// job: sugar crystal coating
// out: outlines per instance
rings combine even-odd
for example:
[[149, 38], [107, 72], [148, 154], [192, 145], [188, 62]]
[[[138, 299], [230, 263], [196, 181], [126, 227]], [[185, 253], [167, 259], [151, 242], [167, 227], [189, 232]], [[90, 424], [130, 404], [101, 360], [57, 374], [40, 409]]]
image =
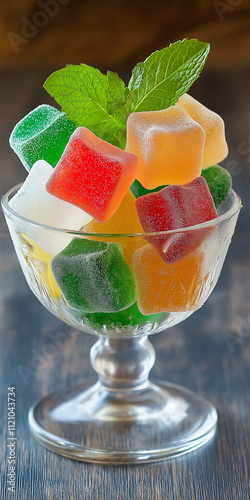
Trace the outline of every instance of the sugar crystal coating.
[[136, 294], [134, 280], [132, 273], [122, 254], [121, 246], [116, 243], [107, 243], [78, 238], [74, 238], [70, 244], [61, 252], [52, 259], [51, 266], [53, 275], [67, 303], [74, 309], [90, 313], [104, 312], [107, 313], [120, 311], [129, 307], [136, 301]]
[[203, 158], [202, 168], [204, 169], [222, 161], [228, 154], [228, 148], [225, 137], [225, 128], [223, 119], [216, 113], [210, 110], [196, 100], [188, 94], [185, 94], [179, 98], [178, 105], [180, 104], [187, 111], [190, 116], [204, 128], [206, 135]]
[[95, 219], [100, 222], [105, 222], [114, 214], [135, 178], [137, 169], [138, 161], [137, 157], [118, 148], [94, 135], [91, 131], [84, 127], [78, 127], [71, 137], [69, 142], [64, 152], [47, 184], [47, 189], [49, 193], [57, 197], [75, 205], [88, 213]]
[[[187, 312], [196, 310], [203, 302], [210, 289], [209, 272], [215, 285], [225, 255], [219, 255], [222, 240], [227, 245], [225, 234], [220, 237], [219, 227], [205, 223], [218, 216], [207, 187], [206, 178], [216, 206], [225, 200], [231, 181], [217, 166], [209, 166], [224, 158], [227, 153], [223, 120], [187, 95], [183, 95], [176, 105], [164, 110], [130, 114], [128, 121], [126, 152], [100, 139], [84, 127], [78, 127], [63, 113], [47, 105], [39, 106], [17, 124], [10, 137], [10, 143], [27, 169], [38, 173], [36, 180], [30, 175], [20, 190], [10, 202], [10, 206], [23, 217], [10, 217], [7, 223], [13, 232], [12, 238], [17, 249], [22, 248], [19, 256], [21, 264], [36, 284], [36, 294], [59, 299], [57, 311], [65, 310], [65, 316], [69, 321], [71, 315], [84, 323], [103, 328], [119, 328], [143, 325], [164, 316], [160, 311]], [[128, 109], [147, 109], [151, 101], [152, 108], [164, 86], [163, 80], [148, 93], [148, 88], [159, 74], [166, 78], [161, 53], [157, 53], [134, 69], [128, 90], [111, 72], [105, 76], [90, 68], [84, 81], [80, 81], [77, 67], [75, 73], [79, 85], [69, 84], [69, 76], [57, 76], [44, 85], [69, 112], [78, 92], [76, 115], [83, 104], [83, 115], [94, 102], [91, 124], [102, 136], [116, 143], [124, 143], [125, 117]], [[116, 122], [116, 137], [111, 138], [113, 128], [102, 130], [105, 118], [97, 123], [102, 106]], [[191, 76], [182, 71], [188, 82], [198, 76], [200, 61], [190, 65]], [[173, 65], [176, 83], [181, 70], [175, 53], [169, 62]], [[146, 79], [141, 77], [149, 59], [154, 62]], [[61, 228], [69, 227], [74, 231], [58, 231], [45, 225]], [[72, 233], [80, 227], [84, 230], [74, 240]], [[128, 233], [143, 233], [129, 238]], [[136, 203], [131, 191], [139, 198]], [[169, 233], [158, 235], [157, 230]], [[85, 93], [82, 100], [78, 91]]]
[[149, 244], [136, 251], [134, 258], [135, 279], [136, 283], [138, 298], [138, 307], [143, 315], [159, 313], [164, 311], [173, 312], [195, 311], [202, 305], [205, 299], [201, 292], [204, 282], [203, 262], [206, 254], [200, 249], [183, 257], [177, 261], [170, 263], [164, 262], [161, 257], [153, 246]]
[[136, 154], [139, 158], [138, 172], [136, 177], [145, 188], [151, 190], [161, 185], [174, 184], [185, 184], [191, 181], [200, 175], [201, 171], [205, 138], [205, 133], [202, 127], [190, 117], [186, 111], [180, 106], [172, 106], [164, 110], [144, 112], [131, 113], [128, 118], [127, 123], [127, 138], [126, 151]]
[[35, 162], [42, 159], [47, 161], [53, 167], [56, 165], [71, 135], [76, 128], [76, 126], [72, 121], [68, 119], [66, 114], [49, 105], [40, 105], [32, 111], [16, 124], [10, 136], [10, 145], [15, 152], [19, 157], [28, 172]]
[[[75, 230], [79, 230], [83, 225], [91, 220], [91, 217], [82, 210], [62, 200], [60, 200], [48, 193], [45, 186], [47, 181], [53, 172], [53, 168], [48, 163], [43, 160], [38, 160], [34, 165], [20, 189], [9, 202], [9, 206], [20, 215], [35, 222], [57, 228], [62, 228]], [[29, 231], [28, 235], [36, 241], [46, 253], [53, 255], [63, 249], [71, 241], [71, 236], [65, 233], [57, 233], [56, 235], [51, 231], [46, 231], [35, 226], [26, 224], [24, 232]]]
[[229, 172], [225, 169], [218, 165], [215, 165], [202, 170], [202, 176], [205, 178], [214, 201], [216, 208], [220, 206], [222, 202], [226, 199], [228, 192], [232, 185], [232, 178]]
[[[174, 230], [196, 225], [213, 219], [217, 217], [217, 212], [206, 182], [203, 177], [200, 177], [183, 186], [173, 185], [165, 187], [161, 191], [143, 196], [137, 199], [135, 203], [140, 221], [145, 232], [148, 233]], [[195, 250], [211, 230], [211, 228], [199, 228], [194, 231], [186, 231], [170, 234], [147, 236], [147, 240], [155, 245], [163, 259], [167, 262], [172, 262]]]
[[[144, 232], [138, 217], [137, 211], [135, 205], [135, 198], [131, 191], [128, 190], [116, 212], [107, 222], [100, 223], [93, 219], [83, 228], [83, 232], [109, 234], [114, 234], [118, 235], [121, 234], [142, 233]], [[121, 236], [123, 237], [115, 236], [113, 237], [109, 236], [108, 241], [117, 242], [121, 245], [124, 257], [131, 268], [132, 266], [133, 255], [136, 249], [147, 243], [142, 237], [132, 237]], [[105, 237], [100, 237], [99, 241], [107, 241]], [[91, 237], [92, 241], [93, 237]]]

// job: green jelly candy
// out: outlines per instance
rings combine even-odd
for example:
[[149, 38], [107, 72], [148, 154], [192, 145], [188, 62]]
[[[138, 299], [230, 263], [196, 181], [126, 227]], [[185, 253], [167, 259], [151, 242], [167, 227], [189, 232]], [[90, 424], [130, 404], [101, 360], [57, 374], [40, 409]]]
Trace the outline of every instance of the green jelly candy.
[[76, 128], [76, 126], [72, 121], [68, 119], [66, 114], [49, 105], [40, 105], [32, 111], [16, 124], [10, 136], [10, 145], [20, 159], [27, 171], [29, 172], [35, 162], [42, 159], [46, 161], [54, 168], [59, 160], [70, 137]]
[[153, 192], [157, 192], [167, 186], [159, 186], [151, 190], [149, 190], [143, 187], [141, 183], [136, 179], [135, 180], [131, 186], [130, 189], [135, 198], [138, 198], [145, 195]]
[[214, 201], [216, 208], [220, 207], [219, 206], [226, 198], [229, 190], [232, 185], [232, 178], [229, 172], [225, 169], [218, 165], [214, 165], [206, 169], [203, 169], [201, 174], [205, 179], [208, 185], [209, 189]]
[[137, 301], [132, 306], [120, 312], [107, 314], [103, 313], [89, 314], [85, 314], [82, 318], [83, 320], [87, 320], [87, 322], [90, 326], [98, 328], [105, 326], [109, 329], [117, 328], [121, 328], [129, 326], [135, 327], [137, 325], [141, 326], [149, 322], [155, 322], [160, 321], [162, 317], [162, 313], [150, 315], [146, 316], [141, 313], [138, 308]]
[[51, 264], [52, 272], [56, 282], [69, 306], [79, 311], [90, 313], [114, 313], [130, 307], [136, 300], [136, 291], [134, 279], [131, 271], [123, 256], [121, 246], [117, 243], [108, 243], [78, 238], [74, 238], [66, 248], [52, 259]]

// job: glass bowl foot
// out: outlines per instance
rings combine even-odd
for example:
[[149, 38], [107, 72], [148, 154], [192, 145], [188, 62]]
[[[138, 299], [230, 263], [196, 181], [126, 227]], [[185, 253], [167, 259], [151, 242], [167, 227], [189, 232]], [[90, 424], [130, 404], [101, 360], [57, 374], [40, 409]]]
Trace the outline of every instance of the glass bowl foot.
[[208, 442], [214, 435], [216, 431], [217, 415], [215, 408], [208, 402], [185, 388], [170, 383], [160, 382], [156, 384], [148, 381], [132, 390], [121, 389], [117, 390], [111, 389], [98, 382], [93, 387], [79, 386], [71, 390], [50, 395], [33, 405], [29, 412], [29, 424], [32, 432], [38, 441], [50, 450], [69, 458], [87, 462], [115, 465], [152, 462], [175, 457], [194, 450]]

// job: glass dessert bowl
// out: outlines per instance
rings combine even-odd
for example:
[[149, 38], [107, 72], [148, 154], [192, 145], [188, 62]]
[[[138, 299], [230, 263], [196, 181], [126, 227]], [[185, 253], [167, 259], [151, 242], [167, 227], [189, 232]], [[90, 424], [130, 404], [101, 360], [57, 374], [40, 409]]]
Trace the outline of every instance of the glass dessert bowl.
[[[2, 206], [19, 261], [30, 288], [43, 305], [60, 319], [84, 332], [99, 335], [99, 340], [93, 345], [90, 355], [92, 365], [98, 375], [98, 381], [92, 388], [83, 384], [67, 391], [50, 395], [33, 405], [29, 413], [30, 428], [37, 439], [48, 448], [66, 457], [84, 461], [105, 464], [124, 464], [155, 461], [174, 457], [200, 447], [212, 438], [216, 430], [217, 415], [214, 406], [185, 388], [164, 382], [150, 382], [149, 373], [155, 361], [155, 351], [147, 336], [166, 329], [184, 320], [204, 304], [218, 280], [234, 230], [241, 206], [241, 200], [232, 189], [220, 207], [218, 218], [195, 226], [167, 232], [143, 234], [97, 234], [58, 229], [40, 224], [21, 217], [10, 208], [8, 202], [17, 190], [18, 186], [8, 192], [2, 199]], [[183, 241], [188, 242], [188, 253], [167, 263], [157, 249], [157, 241], [168, 241], [165, 247], [167, 253], [170, 242]]]

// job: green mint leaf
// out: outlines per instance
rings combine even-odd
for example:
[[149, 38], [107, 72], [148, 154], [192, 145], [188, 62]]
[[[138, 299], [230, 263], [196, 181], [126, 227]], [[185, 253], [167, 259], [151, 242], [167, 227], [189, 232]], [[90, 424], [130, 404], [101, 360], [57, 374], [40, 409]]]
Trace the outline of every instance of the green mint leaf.
[[114, 136], [113, 144], [125, 149], [126, 141], [126, 125], [127, 117], [125, 111], [126, 98], [128, 93], [128, 89], [126, 88], [124, 83], [122, 79], [115, 73], [111, 71], [107, 71], [107, 78], [108, 86], [106, 91], [107, 101], [107, 107], [108, 111], [115, 119], [120, 126], [120, 129], [115, 132]]
[[[125, 149], [126, 143], [126, 129], [120, 128], [120, 129], [113, 133], [112, 139], [112, 144], [122, 149]], [[110, 140], [110, 136], [109, 131], [105, 133], [104, 132], [102, 139], [108, 142], [111, 142]]]
[[131, 186], [130, 185], [130, 190], [135, 197], [136, 198], [138, 198], [150, 193], [157, 192], [161, 190], [166, 187], [168, 187], [165, 185], [159, 186], [153, 189], [149, 190], [145, 188], [144, 187], [136, 178], [135, 180]]
[[164, 109], [176, 103], [181, 95], [185, 93], [199, 76], [203, 68], [210, 49], [209, 44], [201, 42], [195, 39], [191, 40], [184, 39], [184, 40], [176, 42], [161, 50], [153, 53], [142, 63], [140, 63], [134, 68], [131, 79], [128, 86], [130, 93], [127, 99], [127, 114], [138, 111], [147, 111]]
[[108, 113], [112, 113], [117, 110], [117, 108], [123, 107], [126, 103], [125, 88], [126, 90], [125, 84], [121, 78], [115, 73], [111, 71], [107, 71], [107, 78], [108, 86], [106, 96], [107, 94]]
[[54, 97], [68, 117], [71, 120], [78, 126], [84, 126], [88, 128], [99, 137], [115, 145], [119, 145], [119, 141], [124, 144], [126, 121], [123, 126], [119, 113], [113, 113], [109, 111], [110, 103], [107, 98], [109, 85], [107, 76], [103, 75], [99, 70], [84, 64], [79, 65], [70, 65], [53, 73], [44, 83], [44, 87], [50, 95]]
[[[147, 59], [146, 59], [144, 63], [143, 62], [139, 63], [134, 67], [132, 72], [132, 76], [129, 82], [128, 88], [130, 89], [128, 90], [136, 90], [140, 86], [144, 73], [144, 66]], [[149, 57], [150, 57], [155, 53], [152, 53]]]

